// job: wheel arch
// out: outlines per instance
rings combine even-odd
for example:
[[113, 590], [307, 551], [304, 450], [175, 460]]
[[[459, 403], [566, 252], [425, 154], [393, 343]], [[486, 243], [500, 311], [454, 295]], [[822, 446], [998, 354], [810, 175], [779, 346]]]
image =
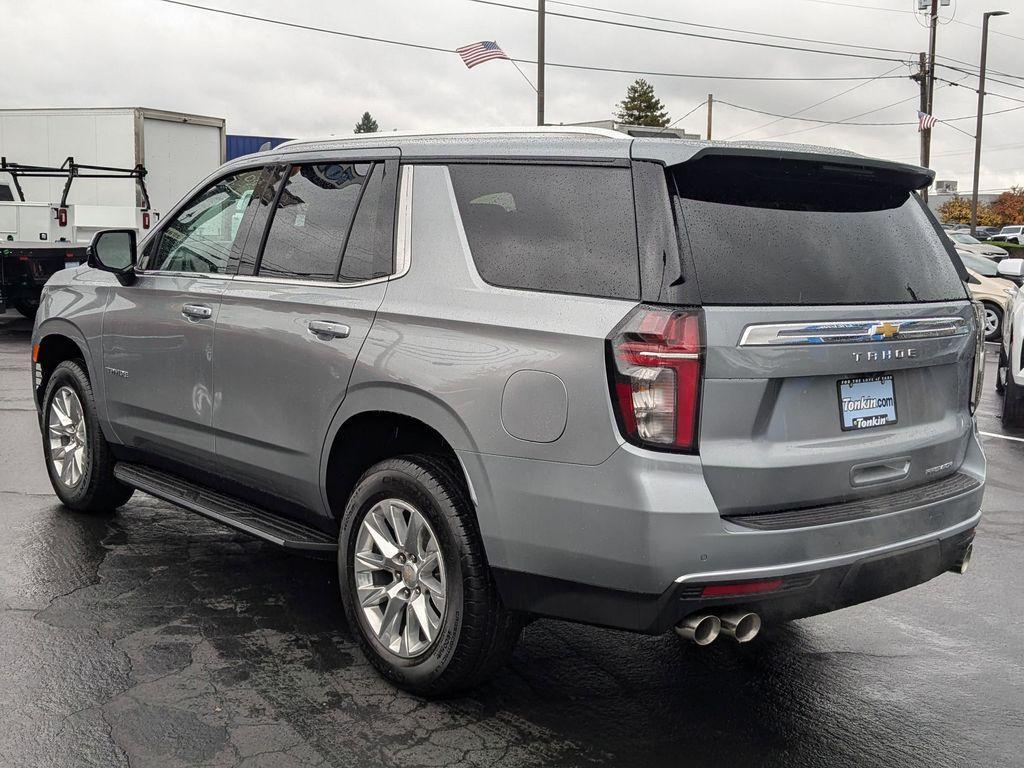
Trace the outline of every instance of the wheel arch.
[[84, 337], [74, 325], [65, 321], [51, 320], [40, 331], [33, 346], [33, 362], [40, 366], [34, 394], [37, 408], [41, 408], [43, 394], [54, 369], [62, 362], [67, 360], [78, 359], [84, 363], [87, 375], [94, 388], [99, 384], [95, 371], [88, 354], [88, 346]]
[[377, 384], [350, 390], [334, 418], [325, 438], [320, 467], [321, 491], [325, 509], [338, 520], [351, 489], [365, 470], [379, 461], [392, 456], [410, 453], [426, 453], [440, 456], [450, 463], [464, 483], [474, 507], [477, 501], [473, 483], [465, 465], [457, 455], [460, 450], [475, 450], [475, 443], [459, 415], [433, 394], [402, 386]]

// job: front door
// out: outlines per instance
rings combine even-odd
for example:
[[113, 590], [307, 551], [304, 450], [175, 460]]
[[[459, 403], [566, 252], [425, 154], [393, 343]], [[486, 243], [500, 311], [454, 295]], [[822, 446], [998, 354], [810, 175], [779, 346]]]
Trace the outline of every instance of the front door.
[[270, 211], [256, 212], [250, 245], [262, 221], [268, 222], [254, 265], [244, 264], [224, 293], [213, 350], [217, 364], [214, 419], [219, 467], [232, 480], [271, 491], [280, 498], [310, 510], [320, 509], [319, 468], [327, 428], [343, 399], [355, 361], [381, 303], [393, 265], [392, 245], [398, 169], [398, 152], [379, 151], [372, 157], [358, 156], [292, 164], [277, 171], [277, 192]]
[[214, 331], [222, 295], [235, 265], [248, 223], [248, 205], [261, 172], [259, 168], [234, 173], [207, 187], [169, 219], [145, 247], [135, 284], [112, 288], [104, 316], [103, 371], [108, 414], [118, 439], [130, 448], [188, 463], [211, 461], [216, 457], [212, 428], [214, 387], [213, 374]]

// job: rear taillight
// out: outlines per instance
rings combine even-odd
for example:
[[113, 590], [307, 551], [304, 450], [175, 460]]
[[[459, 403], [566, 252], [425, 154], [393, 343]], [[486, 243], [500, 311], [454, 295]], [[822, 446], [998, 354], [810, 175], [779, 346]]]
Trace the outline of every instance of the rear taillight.
[[972, 384], [970, 396], [970, 411], [973, 415], [980, 401], [983, 389], [985, 360], [985, 312], [984, 305], [979, 301], [972, 301], [975, 321], [976, 348], [973, 361]]
[[698, 420], [703, 358], [701, 315], [699, 310], [655, 307], [642, 305], [632, 312], [613, 332], [609, 339], [609, 369], [612, 398], [620, 429], [628, 441], [641, 446], [669, 450], [696, 452]]

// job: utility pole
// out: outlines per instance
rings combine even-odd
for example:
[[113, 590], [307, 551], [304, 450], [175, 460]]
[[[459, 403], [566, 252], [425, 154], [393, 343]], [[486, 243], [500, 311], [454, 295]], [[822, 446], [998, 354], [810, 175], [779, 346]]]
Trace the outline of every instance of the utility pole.
[[707, 101], [707, 132], [706, 136], [707, 140], [712, 140], [712, 124], [713, 98], [713, 94], [708, 94]]
[[538, 0], [538, 13], [537, 76], [537, 126], [545, 126], [545, 109], [544, 102], [545, 80], [545, 0]]
[[988, 30], [990, 17], [1008, 15], [1006, 11], [994, 11], [985, 13], [983, 17], [978, 94], [977, 120], [976, 125], [975, 148], [971, 209], [971, 235], [976, 237], [978, 200], [979, 194], [978, 190], [979, 182], [982, 139], [983, 117], [986, 71]]
[[[919, 68], [918, 72], [910, 76], [912, 80], [918, 83], [920, 92], [919, 110], [926, 113], [928, 108], [927, 101], [927, 54], [924, 52], [919, 52]], [[920, 152], [919, 161], [922, 166], [927, 166], [927, 151], [925, 139], [925, 132], [919, 130], [919, 138]]]
[[[927, 94], [926, 107], [923, 111], [932, 116], [934, 105], [933, 99], [934, 89], [936, 41], [938, 21], [939, 0], [931, 0], [929, 24], [930, 28], [929, 37], [929, 54], [927, 80]], [[929, 128], [922, 132], [923, 136], [922, 166], [930, 168], [930, 149], [932, 128]], [[928, 188], [925, 188], [922, 193], [923, 201], [928, 202]]]

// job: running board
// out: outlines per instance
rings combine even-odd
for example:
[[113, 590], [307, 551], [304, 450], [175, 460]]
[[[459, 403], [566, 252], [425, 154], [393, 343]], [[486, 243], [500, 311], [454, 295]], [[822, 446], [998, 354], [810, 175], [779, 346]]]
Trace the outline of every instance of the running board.
[[223, 493], [211, 490], [169, 473], [136, 464], [120, 462], [115, 465], [114, 476], [120, 482], [237, 530], [244, 532], [287, 549], [317, 552], [337, 552], [337, 542], [332, 536], [312, 526], [272, 513]]

